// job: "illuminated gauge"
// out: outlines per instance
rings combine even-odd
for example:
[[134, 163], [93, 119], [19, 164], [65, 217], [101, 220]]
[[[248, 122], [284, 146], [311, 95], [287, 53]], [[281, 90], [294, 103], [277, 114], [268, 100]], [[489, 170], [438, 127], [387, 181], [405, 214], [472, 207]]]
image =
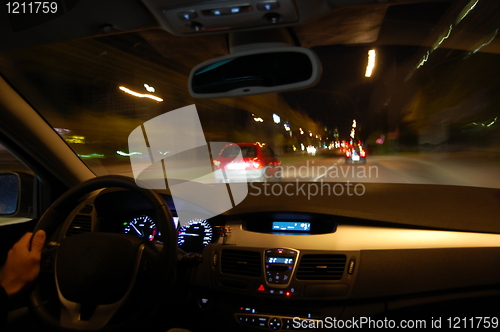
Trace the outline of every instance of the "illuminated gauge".
[[132, 219], [128, 222], [124, 224], [123, 233], [126, 234], [130, 234], [139, 237], [148, 239], [149, 241], [153, 241], [158, 233], [156, 225], [150, 217], [146, 216], [140, 216]]
[[201, 252], [205, 246], [206, 246], [211, 242], [213, 235], [213, 230], [211, 225], [206, 220], [202, 219], [193, 219], [179, 228], [178, 235], [178, 246], [182, 249], [187, 252]]

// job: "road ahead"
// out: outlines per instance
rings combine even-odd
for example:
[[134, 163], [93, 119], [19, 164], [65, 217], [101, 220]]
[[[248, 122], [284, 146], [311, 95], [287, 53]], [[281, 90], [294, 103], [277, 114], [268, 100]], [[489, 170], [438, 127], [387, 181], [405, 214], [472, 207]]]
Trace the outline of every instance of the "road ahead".
[[[319, 156], [312, 158], [305, 156], [283, 156], [282, 161], [282, 181], [342, 182], [371, 183], [407, 183], [453, 185], [500, 188], [500, 153], [476, 152], [458, 152], [460, 153], [422, 154], [379, 156], [368, 156], [366, 164], [357, 163], [353, 164], [345, 164], [343, 157], [339, 155]], [[107, 160], [102, 159], [90, 160], [91, 167], [98, 175], [111, 174], [117, 174], [132, 176], [130, 161], [126, 158], [121, 159]], [[12, 158], [4, 157], [0, 161], [0, 170], [24, 169]], [[150, 170], [148, 177], [155, 177], [158, 175]]]
[[[441, 153], [377, 156], [367, 156], [367, 164], [355, 163], [345, 164], [343, 157], [339, 155], [319, 156], [312, 158], [305, 156], [297, 158], [284, 156], [282, 160], [282, 181], [344, 182], [373, 183], [404, 183], [453, 185], [500, 188], [500, 153], [474, 152], [460, 152], [458, 153]], [[127, 160], [123, 160], [118, 164], [107, 164], [106, 169], [108, 173], [132, 176], [130, 164]]]
[[356, 182], [367, 183], [371, 182], [382, 183], [407, 183], [453, 185], [474, 186], [483, 187], [500, 188], [500, 155], [484, 153], [455, 153], [451, 154], [420, 154], [400, 156], [368, 156], [366, 164], [356, 163], [345, 164], [343, 156], [334, 156], [305, 161], [290, 163], [283, 162], [283, 181], [312, 181], [335, 182]]

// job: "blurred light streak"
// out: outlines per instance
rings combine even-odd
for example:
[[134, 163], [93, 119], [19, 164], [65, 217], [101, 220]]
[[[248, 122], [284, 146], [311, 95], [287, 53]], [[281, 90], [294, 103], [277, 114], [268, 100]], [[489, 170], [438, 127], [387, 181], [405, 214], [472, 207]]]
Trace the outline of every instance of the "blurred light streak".
[[149, 84], [144, 84], [144, 86], [148, 92], [154, 93], [155, 92], [155, 88], [151, 86], [147, 85]]
[[444, 41], [445, 40], [450, 37], [453, 27], [453, 25], [450, 25], [448, 32], [440, 39], [442, 40], [437, 41], [434, 45], [431, 51], [431, 52], [437, 49]]
[[54, 128], [55, 131], [60, 135], [66, 135], [70, 133], [71, 131], [71, 130], [64, 128]]
[[365, 77], [371, 77], [375, 64], [376, 53], [374, 49], [373, 49], [368, 52], [369, 57], [368, 58], [368, 63], [365, 74]]
[[427, 61], [430, 55], [430, 51], [427, 51], [425, 55], [423, 57], [421, 61], [417, 66], [417, 69], [424, 65]]
[[120, 85], [119, 89], [127, 93], [136, 97], [143, 98], [149, 98], [158, 102], [162, 102], [164, 100], [160, 98], [149, 94], [143, 94], [135, 92], [125, 87], [121, 86]]
[[488, 42], [482, 44], [474, 50], [473, 51], [468, 53], [468, 55], [464, 58], [467, 58], [472, 55], [476, 53], [482, 48], [488, 45], [494, 40], [498, 33], [499, 29], [497, 28], [493, 34], [493, 35]]
[[458, 16], [455, 25], [459, 24], [475, 7], [479, 1], [480, 0], [471, 0], [464, 8], [460, 14]]
[[64, 138], [67, 143], [76, 144], [85, 144], [85, 136], [69, 136]]
[[487, 124], [483, 123], [480, 123], [472, 122], [467, 125], [474, 126], [491, 127], [491, 126], [496, 123], [498, 117], [495, 117], [494, 120]]
[[125, 156], [128, 157], [134, 155], [140, 155], [143, 153], [138, 152], [134, 152], [128, 153], [120, 151], [116, 151], [117, 154], [121, 156]]
[[91, 153], [93, 154], [85, 155], [79, 154], [77, 155], [81, 158], [87, 159], [94, 158], [103, 158], [106, 156], [103, 154]]

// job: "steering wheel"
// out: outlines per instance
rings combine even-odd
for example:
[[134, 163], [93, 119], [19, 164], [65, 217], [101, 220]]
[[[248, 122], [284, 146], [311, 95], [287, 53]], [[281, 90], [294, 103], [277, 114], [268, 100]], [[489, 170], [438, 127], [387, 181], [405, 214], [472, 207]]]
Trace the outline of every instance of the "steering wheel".
[[[47, 239], [57, 239], [47, 243], [42, 254], [42, 267], [51, 271], [48, 278], [39, 278], [37, 285], [30, 298], [30, 308], [35, 315], [53, 328], [72, 330], [106, 331], [127, 329], [147, 318], [165, 297], [173, 284], [177, 257], [175, 231], [172, 220], [172, 215], [165, 202], [156, 192], [138, 187], [132, 178], [110, 175], [94, 178], [71, 189], [57, 199], [43, 215], [36, 226], [35, 231], [42, 229], [47, 233]], [[145, 239], [123, 234], [93, 232], [64, 237], [60, 227], [82, 198], [96, 190], [113, 187], [127, 189], [139, 194], [149, 202], [153, 210], [156, 223], [162, 238], [163, 245], [159, 248]]]

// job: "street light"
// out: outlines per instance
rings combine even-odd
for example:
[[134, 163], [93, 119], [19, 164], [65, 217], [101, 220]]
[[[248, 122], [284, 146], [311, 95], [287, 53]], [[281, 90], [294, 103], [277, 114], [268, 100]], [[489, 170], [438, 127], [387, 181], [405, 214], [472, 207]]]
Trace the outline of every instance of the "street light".
[[145, 89], [149, 92], [153, 93], [155, 92], [155, 88], [151, 86], [147, 85], [149, 84], [144, 84]]
[[253, 118], [255, 122], [263, 122], [263, 119], [260, 117], [255, 116], [255, 114], [252, 114]]
[[280, 116], [276, 115], [278, 114], [273, 114], [273, 119], [274, 123], [279, 124], [280, 122]]

